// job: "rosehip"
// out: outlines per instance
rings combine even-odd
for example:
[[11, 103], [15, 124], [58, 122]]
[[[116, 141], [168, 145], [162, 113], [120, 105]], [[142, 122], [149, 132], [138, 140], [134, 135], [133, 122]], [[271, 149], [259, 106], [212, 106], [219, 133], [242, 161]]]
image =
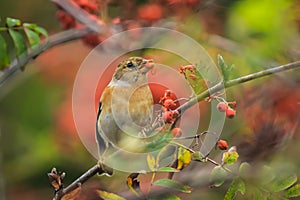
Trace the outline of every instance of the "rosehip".
[[220, 150], [227, 150], [228, 149], [228, 145], [227, 141], [223, 140], [219, 140], [217, 144], [217, 145]]
[[179, 128], [173, 128], [172, 131], [173, 136], [176, 137], [180, 137], [182, 134], [182, 130]]
[[221, 102], [217, 104], [217, 109], [221, 112], [227, 112], [225, 111], [229, 108], [228, 107], [227, 103], [223, 102]]
[[233, 109], [229, 107], [226, 111], [226, 117], [230, 119], [234, 117], [236, 115], [236, 111]]

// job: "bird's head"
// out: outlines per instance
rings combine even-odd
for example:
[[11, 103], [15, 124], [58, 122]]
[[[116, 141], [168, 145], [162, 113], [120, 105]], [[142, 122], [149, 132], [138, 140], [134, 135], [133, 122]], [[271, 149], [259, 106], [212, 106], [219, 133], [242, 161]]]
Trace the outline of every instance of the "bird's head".
[[113, 77], [114, 81], [119, 81], [124, 82], [130, 84], [147, 82], [147, 74], [154, 66], [154, 64], [152, 60], [148, 60], [141, 57], [130, 57], [119, 64], [115, 72]]

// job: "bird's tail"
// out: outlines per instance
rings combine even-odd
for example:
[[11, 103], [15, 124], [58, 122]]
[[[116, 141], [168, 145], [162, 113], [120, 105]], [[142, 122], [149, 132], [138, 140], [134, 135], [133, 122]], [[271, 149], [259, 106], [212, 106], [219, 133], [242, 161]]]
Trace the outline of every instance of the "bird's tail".
[[112, 168], [107, 166], [100, 161], [98, 163], [99, 169], [98, 174], [101, 176], [105, 175], [110, 177], [111, 176], [113, 175], [113, 170]]

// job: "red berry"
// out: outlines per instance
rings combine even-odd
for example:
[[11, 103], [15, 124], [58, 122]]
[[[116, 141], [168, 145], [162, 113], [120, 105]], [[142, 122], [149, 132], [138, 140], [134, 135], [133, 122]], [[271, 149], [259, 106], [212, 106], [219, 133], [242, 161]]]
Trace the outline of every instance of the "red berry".
[[158, 4], [146, 4], [148, 5], [144, 5], [138, 8], [138, 14], [139, 18], [143, 19], [144, 20], [149, 21], [151, 22], [156, 21], [161, 18], [162, 18], [163, 12], [163, 11], [162, 7]]
[[179, 112], [175, 110], [173, 111], [165, 111], [162, 115], [162, 120], [163, 120], [167, 123], [173, 123], [178, 116], [179, 116]]
[[229, 107], [226, 111], [226, 117], [230, 119], [231, 119], [236, 115], [236, 111], [233, 109]]
[[174, 120], [172, 111], [165, 111], [163, 114], [162, 119], [167, 123], [172, 123]]
[[174, 109], [176, 107], [176, 103], [171, 99], [166, 99], [163, 104], [164, 107], [168, 110]]
[[173, 128], [172, 131], [173, 136], [176, 137], [180, 137], [182, 134], [182, 130], [179, 128]]
[[164, 96], [160, 98], [159, 104], [160, 103], [163, 105], [165, 101], [165, 100], [170, 99], [175, 100], [176, 98], [175, 93], [171, 92], [173, 91], [168, 89], [166, 90], [165, 91]]
[[223, 140], [219, 140], [217, 144], [217, 145], [220, 150], [227, 150], [228, 149], [228, 145], [227, 141]]
[[221, 102], [217, 104], [217, 109], [221, 112], [226, 112], [228, 110], [228, 106], [227, 103], [223, 102]]

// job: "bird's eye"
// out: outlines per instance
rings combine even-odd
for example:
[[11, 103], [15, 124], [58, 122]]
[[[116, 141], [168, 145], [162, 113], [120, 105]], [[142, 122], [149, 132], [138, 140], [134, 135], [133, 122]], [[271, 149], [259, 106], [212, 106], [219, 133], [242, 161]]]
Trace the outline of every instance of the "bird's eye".
[[132, 62], [128, 62], [127, 64], [128, 65], [126, 66], [130, 68], [134, 66]]

